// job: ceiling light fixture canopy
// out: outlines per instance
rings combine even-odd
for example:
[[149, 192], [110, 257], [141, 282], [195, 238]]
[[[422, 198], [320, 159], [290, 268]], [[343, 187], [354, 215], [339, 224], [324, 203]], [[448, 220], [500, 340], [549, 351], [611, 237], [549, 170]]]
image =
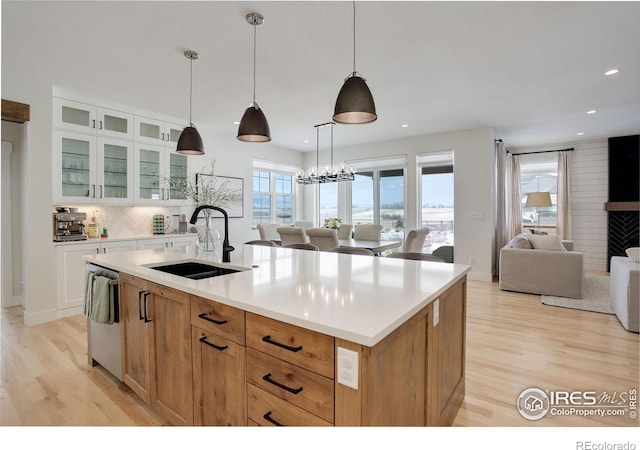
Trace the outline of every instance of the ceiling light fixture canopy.
[[237, 139], [246, 142], [266, 142], [271, 141], [269, 125], [267, 120], [263, 112], [258, 105], [255, 99], [256, 71], [256, 27], [264, 22], [264, 17], [258, 13], [249, 13], [246, 17], [247, 22], [254, 27], [254, 41], [253, 64], [253, 101], [245, 111], [239, 125]]
[[192, 121], [192, 67], [193, 61], [199, 59], [199, 55], [196, 51], [188, 50], [183, 53], [185, 57], [190, 60], [190, 87], [189, 110], [189, 124], [182, 132], [178, 140], [177, 145], [176, 152], [181, 154], [190, 155], [204, 155], [204, 149], [203, 142], [196, 128]]
[[[347, 167], [343, 162], [338, 167], [334, 167], [333, 158], [333, 132], [334, 122], [328, 122], [326, 123], [314, 125], [316, 129], [316, 167], [312, 168], [306, 173], [301, 169], [296, 175], [296, 182], [299, 184], [318, 184], [334, 182], [353, 181], [355, 177], [355, 169], [351, 167]], [[319, 158], [319, 134], [320, 128], [331, 126], [330, 165], [320, 171]]]
[[377, 117], [374, 100], [364, 78], [359, 75], [356, 70], [356, 19], [355, 0], [353, 2], [353, 71], [345, 80], [336, 100], [333, 118], [335, 122], [346, 124], [360, 124], [369, 123], [375, 121]]

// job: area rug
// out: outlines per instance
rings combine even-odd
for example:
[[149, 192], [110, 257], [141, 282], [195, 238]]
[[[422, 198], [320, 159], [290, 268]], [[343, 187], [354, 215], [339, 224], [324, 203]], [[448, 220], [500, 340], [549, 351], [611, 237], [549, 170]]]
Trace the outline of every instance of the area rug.
[[587, 274], [584, 279], [583, 292], [584, 297], [581, 299], [542, 295], [542, 303], [547, 305], [575, 309], [595, 312], [609, 314], [614, 314], [610, 304], [609, 287], [609, 276], [604, 276]]

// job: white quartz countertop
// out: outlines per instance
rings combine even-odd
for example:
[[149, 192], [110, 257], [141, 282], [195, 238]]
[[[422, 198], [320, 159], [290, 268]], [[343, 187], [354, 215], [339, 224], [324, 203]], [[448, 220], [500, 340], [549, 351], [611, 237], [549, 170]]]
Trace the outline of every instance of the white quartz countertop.
[[159, 263], [192, 260], [212, 262], [213, 255], [200, 252], [193, 246], [176, 249], [143, 250], [86, 256], [87, 261], [93, 263], [264, 316], [367, 346], [373, 346], [431, 302], [468, 272], [471, 266], [464, 265], [334, 253], [249, 245], [245, 245], [241, 260], [222, 265], [247, 269], [233, 274], [199, 280], [194, 280], [162, 272], [145, 266]]

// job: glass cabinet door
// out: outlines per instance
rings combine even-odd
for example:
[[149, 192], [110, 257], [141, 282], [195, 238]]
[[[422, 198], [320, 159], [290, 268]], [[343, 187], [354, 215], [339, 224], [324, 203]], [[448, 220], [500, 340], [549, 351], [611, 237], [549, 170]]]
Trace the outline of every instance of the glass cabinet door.
[[163, 147], [159, 147], [144, 145], [136, 145], [135, 151], [136, 165], [135, 163], [136, 191], [135, 200], [142, 203], [156, 203], [165, 200], [165, 194], [163, 180], [164, 160], [165, 150]]
[[181, 187], [186, 185], [188, 175], [187, 156], [176, 153], [169, 153], [169, 177], [170, 181], [169, 200], [185, 200], [186, 198]]
[[85, 137], [72, 133], [56, 132], [54, 140], [60, 163], [59, 171], [56, 175], [56, 189], [55, 196], [57, 200], [64, 201], [74, 200], [81, 202], [94, 198], [96, 189], [96, 183], [93, 168], [95, 164], [95, 140], [90, 137]]
[[123, 139], [133, 139], [133, 115], [127, 113], [101, 108], [97, 108], [97, 117], [96, 130], [99, 135], [115, 137]]
[[131, 188], [133, 176], [130, 170], [130, 164], [132, 153], [132, 145], [126, 141], [99, 139], [99, 161], [100, 165], [99, 180], [98, 197], [102, 202], [115, 203], [126, 203], [132, 200], [132, 190]]
[[54, 98], [54, 119], [56, 128], [61, 128], [72, 131], [76, 131], [88, 133], [95, 133], [96, 123], [96, 107], [91, 105], [58, 98]]

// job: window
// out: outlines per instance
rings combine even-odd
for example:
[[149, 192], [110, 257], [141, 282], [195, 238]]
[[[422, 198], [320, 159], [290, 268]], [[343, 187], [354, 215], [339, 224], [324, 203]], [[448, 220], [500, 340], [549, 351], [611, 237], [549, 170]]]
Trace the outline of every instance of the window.
[[319, 184], [319, 203], [320, 225], [324, 224], [324, 220], [328, 218], [334, 218], [338, 217], [338, 183], [326, 183], [322, 184]]
[[253, 223], [293, 223], [294, 219], [294, 208], [293, 175], [290, 173], [284, 173], [255, 168], [253, 171]]
[[354, 226], [361, 224], [377, 224], [382, 225], [381, 239], [391, 239], [395, 240], [404, 238], [405, 224], [405, 174], [406, 156], [383, 158], [373, 160], [352, 162], [348, 165], [356, 166], [355, 180], [350, 183], [351, 193], [351, 221]]
[[444, 245], [454, 245], [454, 176], [453, 151], [426, 153], [418, 155], [418, 165], [420, 173], [421, 197], [420, 215], [421, 219], [421, 227], [429, 228], [430, 232], [426, 238], [423, 250], [428, 253]]
[[[556, 227], [557, 197], [557, 155], [553, 153], [520, 155], [520, 177], [521, 179], [520, 188], [522, 211], [522, 219], [523, 227], [538, 227], [538, 222], [540, 227]], [[531, 192], [549, 192], [551, 196], [552, 206], [539, 208], [525, 207], [527, 196]]]

